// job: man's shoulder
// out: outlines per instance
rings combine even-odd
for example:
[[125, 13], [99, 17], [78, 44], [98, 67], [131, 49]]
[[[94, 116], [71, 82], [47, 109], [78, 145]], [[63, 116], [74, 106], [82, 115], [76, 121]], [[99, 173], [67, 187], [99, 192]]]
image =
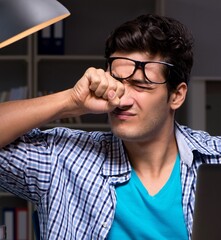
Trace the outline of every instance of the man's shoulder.
[[119, 143], [119, 139], [110, 131], [90, 131], [74, 129], [64, 128], [55, 128], [55, 129], [47, 131], [48, 133], [54, 135], [54, 138], [58, 139], [62, 138], [62, 141], [66, 141], [75, 142], [80, 144], [80, 142], [83, 143], [87, 143], [92, 144], [90, 143], [97, 144], [107, 146], [110, 144], [117, 144]]
[[91, 143], [104, 144], [118, 142], [118, 139], [114, 136], [112, 132], [94, 131], [90, 131], [74, 129], [62, 127], [54, 127], [56, 128], [46, 129], [47, 130], [34, 129], [22, 136], [22, 139], [27, 143], [36, 143], [34, 142], [42, 143], [48, 145], [58, 145], [62, 146], [64, 144], [72, 144], [70, 145], [77, 144]]
[[216, 154], [219, 153], [220, 155], [221, 151], [221, 136], [213, 136], [208, 133], [208, 132], [201, 130], [195, 130], [189, 127], [182, 125], [177, 124], [176, 127], [176, 132], [178, 132], [177, 136], [181, 136], [186, 143], [192, 148], [192, 150], [203, 150], [204, 153], [208, 152]]
[[176, 128], [183, 134], [188, 138], [193, 138], [193, 137], [197, 139], [201, 139], [204, 140], [202, 139], [210, 140], [208, 139], [216, 140], [220, 141], [221, 140], [221, 136], [214, 136], [212, 135], [208, 132], [203, 130], [199, 130], [193, 129], [190, 127], [183, 125], [176, 124]]

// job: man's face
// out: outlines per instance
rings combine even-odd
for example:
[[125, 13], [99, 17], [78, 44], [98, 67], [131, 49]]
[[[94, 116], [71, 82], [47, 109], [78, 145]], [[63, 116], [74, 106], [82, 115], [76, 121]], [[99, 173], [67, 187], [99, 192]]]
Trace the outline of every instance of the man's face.
[[[162, 84], [146, 83], [142, 69], [139, 68], [129, 79], [123, 81], [125, 88], [125, 93], [120, 102], [120, 106], [110, 113], [109, 114], [109, 119], [113, 133], [125, 141], [130, 141], [143, 142], [153, 140], [153, 138], [160, 137], [165, 129], [168, 128], [173, 120], [173, 116], [170, 105], [170, 100], [168, 100], [168, 93], [166, 84]], [[116, 52], [110, 57], [124, 57], [139, 61], [158, 61], [162, 60], [159, 56], [151, 57], [146, 53], [141, 53], [137, 52], [128, 54]], [[159, 81], [164, 82], [163, 67], [161, 64], [156, 64], [149, 69], [148, 76], [154, 81]], [[121, 77], [121, 73], [116, 70], [117, 69], [127, 72], [126, 67], [117, 66], [112, 68], [112, 74], [116, 74]]]

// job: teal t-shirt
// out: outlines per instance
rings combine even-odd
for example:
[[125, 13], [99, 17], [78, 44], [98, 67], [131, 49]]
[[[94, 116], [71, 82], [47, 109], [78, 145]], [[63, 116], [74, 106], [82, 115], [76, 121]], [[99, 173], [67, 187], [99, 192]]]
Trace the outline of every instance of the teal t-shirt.
[[170, 177], [162, 189], [154, 196], [149, 195], [148, 192], [142, 183], [134, 170], [132, 170], [131, 180], [125, 184], [117, 186], [116, 189], [117, 202], [115, 216], [111, 229], [108, 235], [108, 240], [163, 240], [187, 240], [188, 236], [182, 208], [182, 197], [180, 173], [180, 159], [178, 155]]

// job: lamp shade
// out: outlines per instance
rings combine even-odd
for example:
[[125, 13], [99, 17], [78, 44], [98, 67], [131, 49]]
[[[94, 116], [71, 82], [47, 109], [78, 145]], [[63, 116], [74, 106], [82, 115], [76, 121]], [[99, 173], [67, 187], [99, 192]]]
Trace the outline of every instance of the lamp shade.
[[70, 12], [61, 4], [56, 0], [0, 0], [0, 48], [4, 47], [18, 40], [61, 20], [70, 15]]

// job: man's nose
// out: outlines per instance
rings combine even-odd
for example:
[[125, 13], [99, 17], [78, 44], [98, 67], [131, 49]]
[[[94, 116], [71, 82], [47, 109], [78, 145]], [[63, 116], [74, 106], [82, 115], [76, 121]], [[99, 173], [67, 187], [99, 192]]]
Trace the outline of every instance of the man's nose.
[[125, 87], [125, 91], [124, 94], [120, 99], [119, 109], [120, 108], [124, 108], [132, 106], [134, 102], [134, 95], [132, 89], [132, 88], [128, 82], [126, 81], [128, 80], [125, 80], [121, 83], [123, 83]]

